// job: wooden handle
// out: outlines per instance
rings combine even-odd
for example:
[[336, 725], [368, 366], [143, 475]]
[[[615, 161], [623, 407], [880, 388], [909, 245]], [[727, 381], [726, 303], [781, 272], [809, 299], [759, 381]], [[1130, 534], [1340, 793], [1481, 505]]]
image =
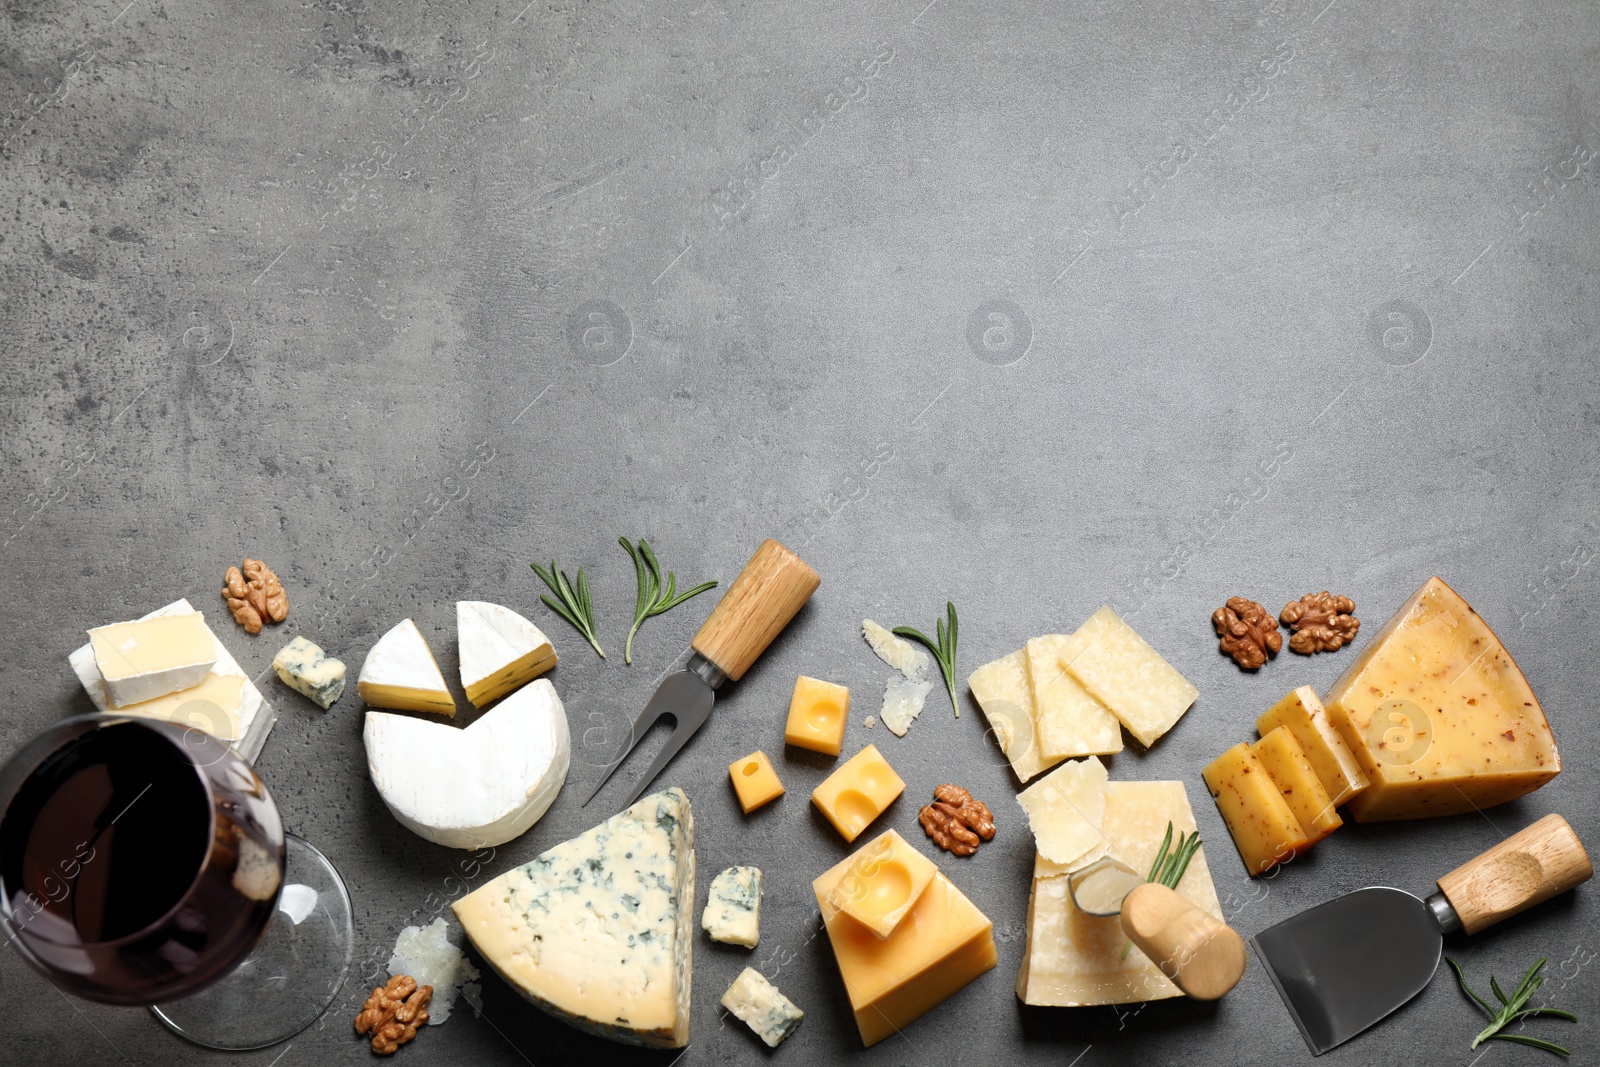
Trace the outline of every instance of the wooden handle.
[[1551, 813], [1440, 878], [1437, 883], [1460, 919], [1466, 933], [1472, 934], [1589, 880], [1594, 868], [1579, 838], [1562, 816]]
[[740, 679], [821, 584], [819, 575], [798, 556], [774, 539], [764, 541], [731, 585], [691, 643], [692, 648], [732, 680]]
[[1173, 890], [1158, 883], [1144, 883], [1128, 893], [1122, 904], [1121, 925], [1126, 934], [1186, 995], [1199, 1000], [1216, 1000], [1231, 990], [1242, 977], [1248, 961], [1243, 941], [1232, 929]]

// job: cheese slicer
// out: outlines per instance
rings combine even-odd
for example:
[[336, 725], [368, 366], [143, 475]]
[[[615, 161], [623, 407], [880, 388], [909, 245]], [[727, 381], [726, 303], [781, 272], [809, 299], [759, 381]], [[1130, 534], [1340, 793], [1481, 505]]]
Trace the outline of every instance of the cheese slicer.
[[1250, 938], [1268, 973], [1313, 1054], [1319, 1056], [1384, 1019], [1422, 991], [1430, 982], [1441, 959], [1444, 934], [1460, 931], [1470, 935], [1588, 880], [1594, 871], [1590, 860], [1573, 829], [1559, 814], [1549, 814], [1437, 880], [1439, 890], [1424, 900], [1397, 888], [1363, 888], [1307, 910]]
[[674, 730], [623, 806], [630, 806], [709, 717], [718, 689], [727, 682], [740, 679], [806, 602], [821, 582], [819, 575], [794, 552], [770, 538], [756, 550], [690, 643], [693, 655], [685, 669], [666, 676], [631, 727], [629, 737], [583, 805], [594, 798], [652, 726], [667, 716], [674, 719]]

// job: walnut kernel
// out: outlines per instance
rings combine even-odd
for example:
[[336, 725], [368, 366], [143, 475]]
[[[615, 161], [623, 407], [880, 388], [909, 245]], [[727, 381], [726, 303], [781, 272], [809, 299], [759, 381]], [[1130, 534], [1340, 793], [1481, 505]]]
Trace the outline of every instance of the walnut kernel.
[[925, 832], [938, 846], [960, 856], [968, 856], [976, 851], [981, 841], [991, 840], [997, 831], [988, 807], [973, 797], [966, 789], [950, 784], [943, 784], [934, 789], [935, 802], [920, 809], [918, 819]]
[[243, 562], [243, 568], [230, 567], [225, 574], [222, 595], [237, 622], [251, 635], [261, 632], [264, 621], [281, 622], [287, 617], [289, 607], [286, 594], [276, 574], [262, 561], [246, 558]]
[[418, 1028], [428, 1023], [429, 1015], [426, 1009], [433, 993], [432, 986], [419, 986], [411, 976], [395, 975], [382, 987], [375, 987], [355, 1021], [356, 1032], [364, 1036], [371, 1032], [371, 1046], [374, 1053], [387, 1056], [415, 1038]]
[[1351, 642], [1359, 629], [1360, 623], [1353, 615], [1355, 604], [1349, 597], [1331, 595], [1327, 590], [1317, 593], [1309, 593], [1286, 605], [1280, 616], [1283, 623], [1294, 631], [1288, 643], [1294, 652], [1307, 655], [1325, 651], [1334, 651]]
[[1223, 607], [1218, 608], [1212, 615], [1212, 621], [1220, 640], [1220, 650], [1231, 657], [1242, 669], [1255, 670], [1262, 666], [1269, 657], [1277, 653], [1282, 647], [1282, 635], [1278, 633], [1278, 621], [1270, 615], [1262, 605], [1243, 597], [1228, 598]]

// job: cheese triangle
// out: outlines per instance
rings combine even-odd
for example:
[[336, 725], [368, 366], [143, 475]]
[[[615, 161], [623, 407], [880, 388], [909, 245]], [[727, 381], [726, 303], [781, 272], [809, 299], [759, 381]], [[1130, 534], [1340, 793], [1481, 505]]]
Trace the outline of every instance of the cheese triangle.
[[504, 979], [535, 1006], [585, 1032], [627, 1044], [677, 1049], [688, 1045], [694, 894], [693, 818], [687, 796], [677, 787], [650, 795], [605, 822], [493, 880], [452, 904], [453, 911], [479, 952]]
[[368, 653], [358, 679], [358, 690], [362, 700], [370, 706], [400, 710], [433, 712], [454, 717], [455, 704], [429, 648], [414, 622], [407, 618], [383, 635]]
[[511, 609], [490, 602], [458, 601], [456, 606], [461, 680], [469, 700], [476, 707], [481, 707], [524, 685], [556, 665], [556, 654], [548, 638], [531, 622]]

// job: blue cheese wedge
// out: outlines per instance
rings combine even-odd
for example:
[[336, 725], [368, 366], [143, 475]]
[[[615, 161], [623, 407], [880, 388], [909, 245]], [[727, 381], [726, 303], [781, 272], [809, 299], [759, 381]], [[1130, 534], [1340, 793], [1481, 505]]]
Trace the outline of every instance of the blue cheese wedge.
[[326, 710], [338, 700], [344, 689], [347, 669], [342, 661], [327, 656], [322, 648], [303, 636], [297, 636], [275, 655], [272, 665], [279, 678], [286, 684]]
[[685, 1048], [689, 1039], [694, 889], [693, 816], [684, 791], [674, 788], [646, 797], [609, 820], [485, 884], [451, 906], [469, 938], [498, 974], [534, 1005], [582, 1031], [625, 1044], [665, 1048]]
[[776, 1047], [797, 1029], [805, 1014], [754, 968], [746, 967], [723, 996], [721, 1000], [723, 1007], [749, 1026], [769, 1047]]
[[713, 879], [708, 890], [706, 906], [702, 916], [702, 926], [714, 941], [754, 948], [759, 941], [759, 909], [762, 896], [762, 871], [753, 866], [735, 866], [724, 870]]

